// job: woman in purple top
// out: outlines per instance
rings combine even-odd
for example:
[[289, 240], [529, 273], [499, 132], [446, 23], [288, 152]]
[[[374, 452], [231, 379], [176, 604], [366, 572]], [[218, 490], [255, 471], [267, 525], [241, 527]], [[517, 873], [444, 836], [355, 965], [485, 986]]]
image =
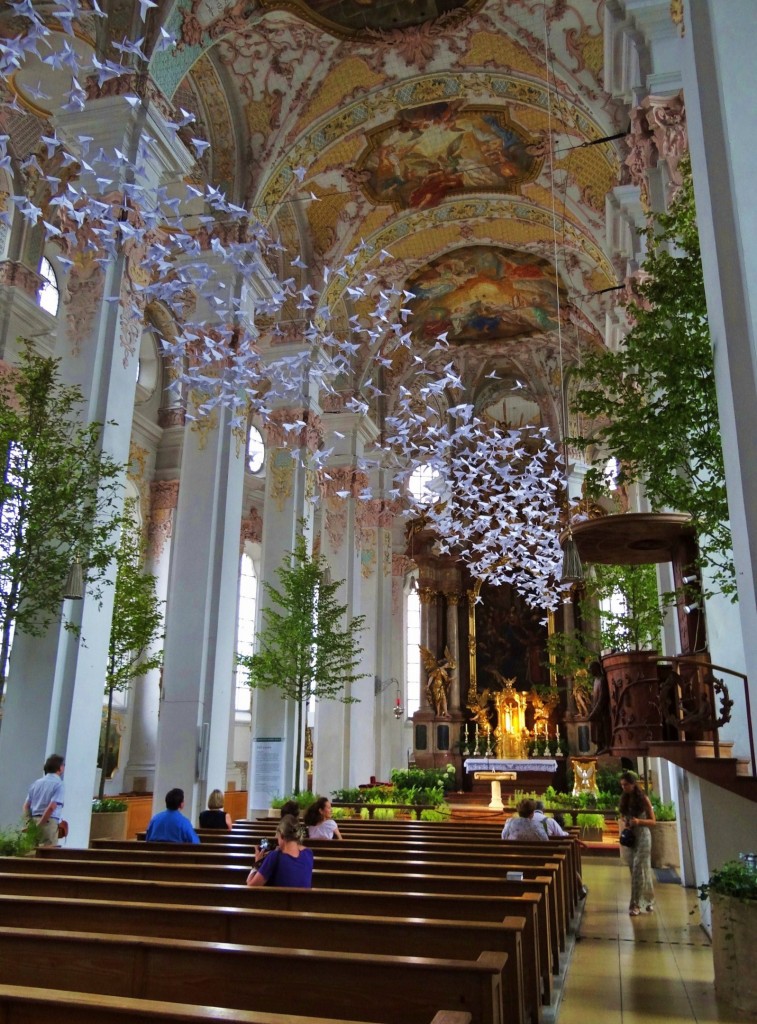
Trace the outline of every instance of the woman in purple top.
[[[258, 867], [253, 868], [247, 878], [247, 886], [262, 886], [267, 884], [278, 887], [312, 888], [313, 851], [302, 846], [299, 841], [300, 834], [298, 821], [292, 816], [288, 815], [281, 819], [276, 831], [277, 849], [266, 855]], [[256, 859], [259, 852], [256, 846]]]

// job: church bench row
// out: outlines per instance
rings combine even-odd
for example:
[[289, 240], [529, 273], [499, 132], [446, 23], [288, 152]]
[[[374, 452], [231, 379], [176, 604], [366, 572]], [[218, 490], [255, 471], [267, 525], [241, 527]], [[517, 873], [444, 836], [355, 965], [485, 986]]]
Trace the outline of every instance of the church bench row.
[[[352, 829], [342, 829], [344, 844], [379, 844], [383, 847], [411, 844], [415, 846], [439, 845], [448, 848], [456, 844], [463, 846], [469, 851], [474, 849], [478, 851], [502, 849], [501, 829], [499, 825], [495, 826], [484, 825], [477, 828], [453, 823], [420, 823], [417, 827], [407, 828], [408, 823], [357, 823]], [[200, 830], [201, 842], [219, 843], [224, 842], [252, 843], [262, 836], [273, 836], [277, 822], [266, 819], [257, 829], [248, 830], [235, 827], [231, 833], [214, 833], [210, 830]], [[569, 850], [574, 879], [581, 875], [581, 846], [577, 836], [550, 838], [550, 847]], [[533, 845], [540, 845], [520, 842], [516, 845], [519, 849]], [[327, 841], [311, 841], [322, 845]], [[137, 838], [145, 838], [143, 833]]]
[[[322, 867], [391, 872], [439, 870], [446, 874], [454, 874], [462, 862], [467, 872], [476, 875], [493, 872], [500, 874], [509, 870], [523, 870], [525, 879], [546, 873], [555, 875], [556, 883], [554, 894], [560, 950], [564, 950], [566, 933], [575, 908], [576, 896], [573, 871], [569, 866], [569, 852], [539, 844], [527, 849], [519, 844], [501, 844], [493, 851], [480, 853], [477, 847], [465, 847], [448, 852], [426, 845], [421, 853], [401, 847], [394, 848], [372, 845], [357, 851], [341, 842], [321, 841], [317, 847], [317, 866]], [[93, 844], [89, 854], [99, 859], [115, 859], [140, 849], [160, 859], [176, 858], [176, 849], [181, 849], [183, 862], [201, 864], [251, 865], [251, 851], [232, 843], [200, 845], [183, 844], [172, 849], [173, 844], [143, 843], [132, 841], [105, 840]], [[42, 850], [40, 854], [54, 856], [77, 855], [78, 851]]]
[[145, 936], [243, 944], [307, 948], [340, 952], [473, 960], [486, 951], [507, 953], [503, 976], [503, 1018], [506, 1024], [525, 1024], [522, 939], [526, 919], [509, 917], [499, 922], [474, 922], [434, 919], [416, 919], [258, 909], [237, 909], [215, 906], [199, 907], [154, 903], [126, 903], [39, 896], [13, 896], [0, 894], [0, 927], [16, 927]]
[[[448, 892], [461, 895], [516, 896], [526, 892], [537, 892], [542, 897], [537, 906], [541, 975], [547, 1002], [551, 999], [552, 987], [551, 973], [559, 974], [559, 953], [560, 941], [556, 903], [552, 896], [555, 886], [554, 875], [536, 875], [519, 881], [485, 875], [483, 867], [480, 877], [445, 873], [435, 865], [426, 873], [399, 873], [360, 871], [353, 865], [331, 869], [316, 865], [313, 877], [314, 887], [379, 891], [426, 892], [441, 894]], [[145, 857], [123, 855], [117, 860], [95, 860], [91, 851], [52, 849], [38, 852], [37, 857], [15, 862], [8, 870], [35, 872], [46, 871], [103, 877], [114, 876], [158, 880], [170, 880], [208, 884], [245, 883], [249, 867], [233, 867], [223, 864], [208, 865], [183, 863], [181, 859], [181, 847], [172, 844], [171, 851], [147, 856], [149, 848], [135, 843], [145, 851]]]
[[316, 997], [334, 1016], [390, 1024], [426, 1024], [439, 1006], [471, 1013], [472, 1024], [502, 1024], [502, 975], [507, 958], [505, 953], [485, 952], [474, 961], [335, 952], [137, 936], [3, 927], [0, 931], [0, 983], [35, 986], [42, 977], [65, 979], [68, 990], [205, 1005], [212, 1000], [227, 1007], [309, 1015]]
[[544, 920], [544, 902], [542, 893], [524, 891], [516, 896], [469, 896], [412, 892], [335, 889], [302, 890], [270, 888], [254, 889], [238, 884], [211, 885], [176, 881], [176, 872], [167, 873], [162, 881], [144, 881], [131, 878], [120, 868], [118, 877], [98, 877], [76, 869], [80, 866], [70, 861], [58, 863], [28, 858], [5, 862], [16, 869], [0, 874], [0, 892], [28, 896], [37, 895], [92, 899], [114, 902], [138, 901], [182, 904], [186, 906], [220, 905], [234, 907], [329, 913], [457, 920], [470, 922], [489, 921], [501, 923], [508, 916], [521, 916], [525, 922], [522, 937], [524, 986], [526, 1005], [531, 1021], [539, 1020], [540, 1002], [548, 1005], [551, 1000], [551, 975], [547, 958], [545, 971], [541, 965], [549, 954], [543, 923], [540, 930], [539, 919]]
[[[236, 1010], [156, 1000], [147, 1000], [19, 985], [0, 984], [0, 1024], [38, 1024], [42, 1021], [52, 1020], [57, 1024], [123, 1024], [362, 1024], [352, 1020], [263, 1012]], [[471, 1015], [463, 1012], [443, 1011], [436, 1013], [429, 1024], [470, 1024]]]
[[[566, 923], [562, 892], [558, 884], [557, 865], [540, 857], [531, 865], [515, 861], [510, 869], [523, 871], [523, 881], [506, 879], [507, 868], [475, 863], [466, 863], [466, 874], [460, 873], [458, 860], [437, 864], [412, 861], [371, 864], [351, 861], [348, 855], [339, 861], [332, 856], [325, 867], [316, 862], [313, 874], [313, 885], [318, 888], [399, 889], [439, 893], [447, 891], [463, 894], [515, 895], [526, 890], [541, 891], [544, 903], [540, 918], [544, 973], [560, 974], [559, 954], [566, 944]], [[196, 846], [176, 844], [152, 844], [134, 843], [134, 851], [84, 850], [57, 848], [41, 848], [32, 862], [58, 861], [75, 863], [78, 873], [88, 873], [87, 865], [91, 865], [91, 873], [101, 875], [128, 872], [131, 877], [160, 878], [168, 871], [186, 881], [214, 883], [244, 882], [249, 872], [249, 862], [236, 866], [223, 859], [221, 863], [202, 863]]]

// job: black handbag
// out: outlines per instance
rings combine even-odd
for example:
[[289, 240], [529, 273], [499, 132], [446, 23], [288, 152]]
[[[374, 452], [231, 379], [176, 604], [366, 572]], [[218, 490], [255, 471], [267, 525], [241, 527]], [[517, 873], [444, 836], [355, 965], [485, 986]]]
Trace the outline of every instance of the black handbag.
[[629, 827], [624, 827], [620, 833], [619, 838], [620, 845], [627, 847], [633, 847], [635, 842], [635, 838], [633, 829]]

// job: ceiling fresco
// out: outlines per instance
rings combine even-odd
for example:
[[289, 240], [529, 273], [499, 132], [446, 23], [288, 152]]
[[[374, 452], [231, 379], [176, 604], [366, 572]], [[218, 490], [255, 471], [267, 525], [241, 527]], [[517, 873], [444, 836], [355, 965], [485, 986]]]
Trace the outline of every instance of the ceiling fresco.
[[[208, 92], [221, 91], [234, 126], [237, 159], [248, 180], [240, 182], [248, 204], [287, 247], [281, 259], [299, 285], [317, 288], [323, 304], [345, 318], [371, 307], [381, 289], [397, 288], [414, 297], [394, 303], [409, 308], [414, 352], [432, 352], [442, 334], [450, 350], [439, 354], [440, 366], [453, 358], [477, 407], [498, 422], [556, 424], [563, 354], [569, 364], [582, 344], [595, 344], [603, 332], [607, 300], [593, 295], [618, 284], [618, 272], [607, 250], [604, 220], [607, 196], [622, 179], [622, 152], [617, 143], [602, 141], [623, 128], [628, 117], [602, 87], [602, 1], [571, 0], [545, 5], [542, 0], [236, 0], [183, 0], [173, 9], [181, 40], [175, 60], [194, 63], [188, 71], [202, 102], [219, 178], [233, 156], [228, 129], [220, 130], [222, 104]], [[387, 386], [410, 380], [412, 357], [404, 361], [396, 357]], [[155, 68], [169, 82], [177, 80], [164, 53]], [[549, 63], [544, 59], [545, 32], [549, 38]], [[344, 275], [332, 271], [349, 258]]]
[[504, 341], [558, 329], [557, 283], [553, 267], [545, 260], [529, 254], [483, 246], [471, 246], [443, 255], [424, 268], [407, 283], [406, 288], [414, 297], [408, 301], [414, 337], [431, 342], [441, 333], [446, 333], [449, 344], [473, 344], [495, 340]]
[[374, 203], [393, 203], [396, 209], [421, 208], [438, 205], [448, 196], [481, 191], [516, 192], [523, 183], [534, 179], [542, 168], [545, 143], [530, 136], [512, 121], [506, 109], [494, 107], [468, 107], [460, 100], [425, 105], [401, 110], [397, 119], [370, 132], [368, 149], [358, 161], [357, 170], [364, 173], [363, 191]]
[[262, 0], [262, 7], [291, 10], [327, 29], [338, 34], [358, 35], [371, 30], [389, 31], [405, 29], [438, 19], [443, 16], [480, 7], [484, 0]]

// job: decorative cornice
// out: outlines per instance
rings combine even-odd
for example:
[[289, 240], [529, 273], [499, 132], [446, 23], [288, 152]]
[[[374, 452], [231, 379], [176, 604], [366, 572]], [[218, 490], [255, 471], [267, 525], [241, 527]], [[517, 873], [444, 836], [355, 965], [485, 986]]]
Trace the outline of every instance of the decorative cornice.
[[38, 291], [44, 282], [41, 276], [20, 262], [5, 260], [0, 263], [0, 284], [18, 288], [36, 302]]
[[159, 409], [157, 418], [159, 426], [164, 429], [168, 429], [174, 427], [184, 427], [186, 420], [186, 416], [185, 409], [181, 406], [171, 406], [173, 407]]
[[[320, 417], [312, 412], [301, 408], [281, 408], [272, 411], [265, 423], [266, 445], [270, 448], [284, 448], [288, 449], [305, 448], [314, 453], [319, 447], [323, 437], [323, 427]], [[286, 429], [292, 424], [296, 425], [290, 429]]]

